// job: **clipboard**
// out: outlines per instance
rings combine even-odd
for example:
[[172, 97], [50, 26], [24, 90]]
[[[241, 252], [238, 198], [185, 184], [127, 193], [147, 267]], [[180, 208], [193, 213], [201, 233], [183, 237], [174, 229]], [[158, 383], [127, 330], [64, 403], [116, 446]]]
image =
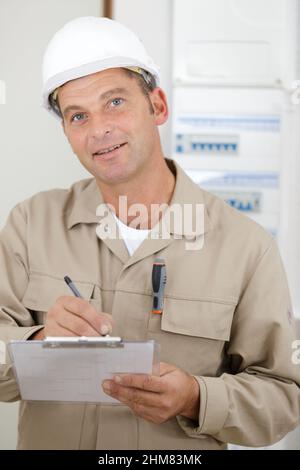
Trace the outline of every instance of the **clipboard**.
[[159, 375], [159, 344], [153, 340], [145, 341], [124, 341], [119, 337], [49, 337], [42, 341], [15, 340], [8, 342], [8, 348], [22, 400], [33, 401], [86, 402], [91, 403], [120, 404], [119, 401], [105, 394], [101, 385], [103, 380], [112, 378], [115, 374], [134, 373], [142, 373]]

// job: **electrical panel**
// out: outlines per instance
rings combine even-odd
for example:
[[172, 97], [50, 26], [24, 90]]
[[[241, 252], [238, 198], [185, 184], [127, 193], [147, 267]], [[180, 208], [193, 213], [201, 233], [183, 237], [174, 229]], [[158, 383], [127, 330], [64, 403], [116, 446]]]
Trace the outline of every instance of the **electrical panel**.
[[173, 0], [172, 73], [172, 143], [173, 157], [185, 170], [199, 186], [219, 196], [231, 206], [258, 222], [277, 239], [287, 271], [295, 313], [300, 318], [300, 297], [299, 282], [300, 274], [298, 233], [300, 229], [299, 207], [300, 203], [299, 179], [300, 169], [300, 143], [299, 139], [300, 117], [300, 0]]

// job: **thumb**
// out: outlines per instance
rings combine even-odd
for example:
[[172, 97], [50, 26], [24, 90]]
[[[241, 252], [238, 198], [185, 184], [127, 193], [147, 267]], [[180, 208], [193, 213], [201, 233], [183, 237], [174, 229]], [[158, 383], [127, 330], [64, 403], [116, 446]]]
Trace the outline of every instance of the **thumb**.
[[177, 367], [173, 365], [164, 362], [160, 362], [160, 376], [162, 376], [174, 371], [178, 368]]

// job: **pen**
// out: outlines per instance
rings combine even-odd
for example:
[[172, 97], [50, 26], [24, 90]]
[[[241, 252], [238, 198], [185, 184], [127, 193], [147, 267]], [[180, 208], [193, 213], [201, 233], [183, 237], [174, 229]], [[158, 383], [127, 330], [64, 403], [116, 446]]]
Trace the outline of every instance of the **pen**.
[[163, 310], [163, 305], [164, 291], [166, 283], [166, 268], [165, 263], [163, 259], [156, 258], [153, 264], [152, 277], [153, 297], [153, 301], [152, 314], [162, 314]]
[[[76, 297], [83, 298], [79, 291], [73, 282], [68, 276], [64, 276], [64, 279], [67, 284], [73, 293]], [[109, 334], [103, 335], [106, 338], [110, 337]]]
[[64, 279], [67, 284], [75, 296], [78, 297], [83, 298], [83, 297], [80, 293], [77, 288], [72, 281], [68, 276], [65, 276]]

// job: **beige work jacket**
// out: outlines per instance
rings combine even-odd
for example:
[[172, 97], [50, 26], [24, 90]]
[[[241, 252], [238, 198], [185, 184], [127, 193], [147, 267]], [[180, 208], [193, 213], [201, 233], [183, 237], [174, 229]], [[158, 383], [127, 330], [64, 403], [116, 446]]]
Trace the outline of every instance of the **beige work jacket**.
[[[265, 230], [215, 196], [201, 189], [176, 165], [176, 183], [172, 204], [204, 204], [204, 226], [193, 236], [189, 228], [169, 224], [170, 238], [145, 239], [133, 255], [129, 256], [123, 241], [108, 238], [105, 229], [96, 234], [96, 227], [102, 227], [95, 210], [102, 200], [94, 178], [77, 182], [68, 190], [53, 190], [37, 194], [14, 208], [0, 236], [0, 340], [27, 339], [43, 324], [48, 310], [61, 295], [71, 295], [63, 279], [68, 274], [82, 293], [98, 310], [110, 313], [116, 321], [115, 334], [126, 340], [154, 339], [160, 343], [162, 361], [176, 365], [196, 377], [200, 387], [200, 410], [198, 423], [178, 416], [160, 425], [153, 424], [136, 416], [127, 406], [42, 402], [20, 402], [18, 449], [220, 449], [228, 442], [252, 446], [262, 446], [275, 442], [299, 423], [300, 393], [300, 366], [292, 363], [293, 320], [286, 278], [276, 243]], [[165, 260], [167, 273], [163, 315], [152, 315], [152, 263], [157, 256]], [[19, 391], [9, 362], [0, 366], [0, 400], [5, 401], [20, 400]], [[186, 250], [186, 241], [203, 242], [202, 248]]]

